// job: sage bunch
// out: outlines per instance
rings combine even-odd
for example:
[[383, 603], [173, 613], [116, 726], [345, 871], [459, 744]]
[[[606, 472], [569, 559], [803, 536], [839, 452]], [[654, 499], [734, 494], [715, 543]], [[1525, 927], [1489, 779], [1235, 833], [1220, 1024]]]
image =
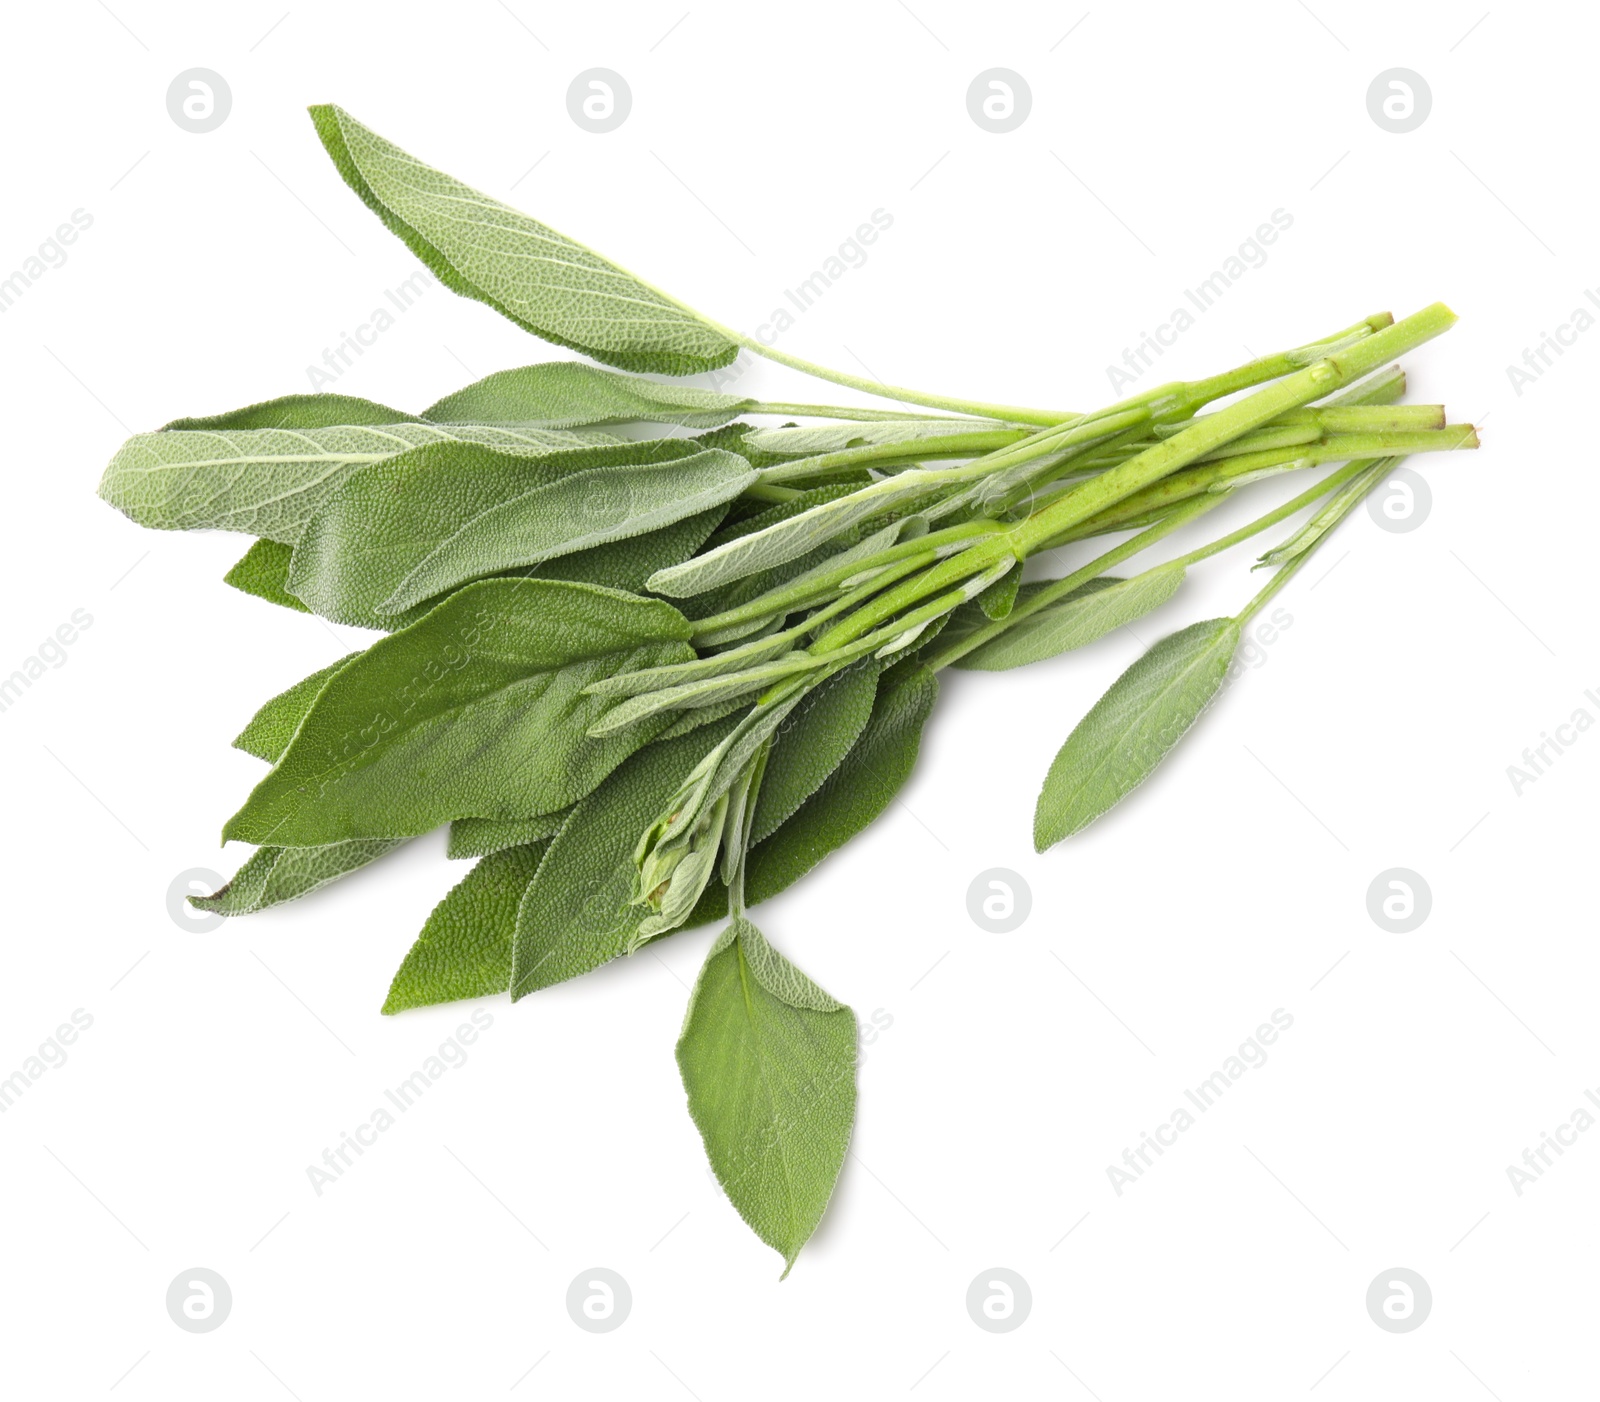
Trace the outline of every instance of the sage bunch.
[[[557, 360], [494, 373], [415, 412], [341, 394], [292, 395], [134, 435], [106, 467], [100, 495], [144, 527], [235, 531], [255, 538], [225, 581], [274, 605], [377, 631], [377, 640], [267, 699], [233, 743], [270, 766], [222, 832], [256, 847], [229, 883], [193, 904], [232, 917], [298, 898], [445, 824], [449, 856], [475, 863], [431, 913], [392, 979], [383, 1012], [508, 992], [515, 1001], [693, 926], [723, 920], [691, 995], [676, 1053], [691, 1113], [727, 1197], [788, 1270], [821, 1219], [846, 1154], [856, 1108], [856, 1017], [769, 942], [747, 911], [790, 885], [880, 815], [911, 772], [944, 668], [999, 672], [1069, 653], [1169, 602], [1193, 567], [1295, 516], [1308, 518], [1257, 563], [1273, 573], [1237, 614], [1190, 624], [1149, 648], [1070, 732], [1044, 778], [1033, 822], [1040, 851], [1084, 829], [1144, 781], [1219, 692], [1247, 624], [1404, 456], [1476, 447], [1477, 435], [1435, 405], [1407, 405], [1397, 360], [1452, 325], [1447, 307], [1369, 316], [1306, 344], [1086, 412], [1004, 405], [881, 385], [782, 353], [711, 320], [568, 237], [423, 164], [334, 106], [312, 108], [316, 131], [345, 182], [442, 282], [592, 362]], [[761, 400], [657, 380], [715, 370], [744, 350], [892, 402], [884, 409]], [[1297, 496], [1187, 553], [1112, 573], [1260, 480], [1284, 473], [1311, 479]]]

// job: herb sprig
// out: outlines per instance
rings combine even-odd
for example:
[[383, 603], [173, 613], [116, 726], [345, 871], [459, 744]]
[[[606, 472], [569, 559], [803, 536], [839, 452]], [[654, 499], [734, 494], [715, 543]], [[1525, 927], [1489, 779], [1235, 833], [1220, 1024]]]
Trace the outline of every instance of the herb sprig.
[[[768, 942], [746, 910], [785, 888], [882, 813], [911, 771], [944, 668], [1004, 671], [1072, 651], [1168, 602], [1194, 567], [1305, 511], [1310, 519], [1256, 562], [1274, 573], [1236, 615], [1191, 624], [1157, 643], [1119, 677], [1065, 740], [1045, 778], [1033, 824], [1040, 851], [1085, 828], [1145, 780], [1220, 691], [1245, 627], [1403, 456], [1476, 447], [1472, 426], [1447, 424], [1442, 406], [1400, 404], [1406, 377], [1394, 363], [1455, 321], [1440, 303], [1397, 321], [1384, 313], [1202, 380], [1164, 385], [1091, 412], [1025, 408], [881, 385], [777, 351], [713, 321], [567, 237], [419, 162], [336, 107], [312, 108], [316, 130], [344, 180], [446, 285], [607, 368], [562, 360], [494, 373], [414, 414], [350, 395], [294, 395], [136, 435], [110, 461], [100, 494], [143, 526], [238, 531], [257, 537], [226, 582], [263, 600], [385, 635], [265, 702], [234, 743], [271, 766], [223, 832], [258, 849], [201, 908], [237, 916], [297, 898], [446, 823], [450, 856], [477, 862], [430, 916], [390, 985], [384, 1013], [505, 991], [518, 1000], [687, 927], [725, 918], [694, 987], [676, 1052], [691, 1113], [729, 1200], [789, 1269], [821, 1218], [844, 1160], [856, 1109], [856, 1019]], [[712, 371], [743, 350], [896, 403], [880, 409], [760, 400], [644, 378]], [[1259, 480], [1342, 464], [1246, 525], [1126, 577], [1110, 574]], [[1023, 580], [1025, 564], [1070, 549], [1082, 557], [1067, 574]], [[633, 440], [610, 430], [643, 424], [683, 430]]]

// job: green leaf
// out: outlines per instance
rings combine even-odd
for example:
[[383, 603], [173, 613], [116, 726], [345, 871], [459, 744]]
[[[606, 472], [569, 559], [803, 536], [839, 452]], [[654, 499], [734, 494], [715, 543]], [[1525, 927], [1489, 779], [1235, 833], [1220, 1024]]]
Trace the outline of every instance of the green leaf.
[[[296, 544], [286, 587], [312, 609], [335, 622], [392, 629], [398, 616], [471, 578], [539, 564], [551, 554], [574, 555], [608, 543], [603, 527], [630, 507], [625, 491], [647, 465], [659, 475], [655, 489], [679, 467], [695, 474], [706, 455], [685, 439], [664, 439], [518, 456], [477, 444], [455, 442], [422, 446], [352, 472], [325, 499]], [[687, 494], [657, 514], [663, 527], [722, 504], [690, 498]], [[519, 504], [550, 513], [520, 534], [496, 530], [518, 515]], [[740, 458], [715, 454], [722, 479], [751, 477]], [[388, 603], [403, 589], [406, 602]]]
[[711, 449], [676, 461], [661, 463], [621, 463], [575, 474], [492, 507], [447, 536], [400, 582], [380, 607], [383, 612], [396, 613], [465, 581], [497, 570], [538, 564], [552, 558], [620, 539], [644, 534], [688, 516], [725, 504], [759, 479], [740, 456]]
[[507, 988], [511, 946], [519, 903], [537, 869], [547, 843], [539, 842], [509, 848], [484, 857], [435, 907], [393, 979], [382, 1013], [392, 1014], [411, 1008], [502, 992]]
[[988, 619], [998, 621], [1009, 617], [1016, 602], [1022, 574], [1021, 568], [1013, 568], [983, 589], [975, 600], [980, 610]]
[[241, 531], [294, 545], [305, 524], [328, 494], [354, 470], [427, 443], [467, 441], [524, 453], [620, 441], [598, 430], [556, 431], [495, 426], [437, 425], [404, 421], [380, 426], [348, 425], [298, 430], [244, 429], [160, 432], [133, 436], [115, 453], [100, 482], [98, 495], [139, 524], [156, 529], [217, 529]]
[[417, 416], [363, 398], [332, 393], [288, 395], [214, 415], [178, 418], [163, 426], [162, 432], [231, 429], [272, 429], [297, 430], [336, 427], [346, 425], [378, 425], [416, 421]]
[[855, 1016], [772, 948], [754, 925], [740, 917], [731, 922], [711, 948], [693, 990], [676, 1053], [692, 1116], [719, 1181], [748, 1226], [785, 1258], [785, 1277], [820, 1221], [836, 1183], [851, 1137], [856, 1101], [857, 1028]]
[[[833, 453], [855, 448], [934, 440], [944, 437], [1000, 430], [1004, 426], [994, 420], [978, 419], [923, 418], [753, 429], [746, 437], [752, 447], [788, 458], [799, 458]], [[934, 441], [929, 443], [930, 450], [937, 452], [938, 444]]]
[[1240, 638], [1240, 624], [1233, 618], [1200, 621], [1160, 641], [1134, 662], [1095, 704], [1070, 735], [1052, 763], [1036, 806], [1034, 834], [1038, 852], [1083, 829], [1140, 784], [1195, 722], [1222, 685]]
[[316, 847], [262, 846], [238, 869], [232, 879], [210, 896], [189, 896], [189, 903], [197, 908], [227, 916], [245, 915], [298, 898], [380, 858], [403, 843], [405, 839], [354, 840]]
[[334, 105], [310, 108], [317, 131], [341, 176], [398, 237], [452, 290], [490, 305], [528, 331], [620, 369], [681, 375], [710, 371], [734, 360], [739, 346], [731, 335], [584, 246], [407, 155]]
[[[523, 846], [551, 838], [558, 832], [570, 813], [571, 809], [562, 809], [555, 812], [526, 819], [501, 820], [474, 818], [457, 819], [450, 824], [446, 856], [452, 860], [489, 856], [512, 847]], [[509, 968], [509, 944], [507, 958]]]
[[763, 775], [750, 837], [757, 844], [785, 824], [848, 755], [871, 717], [878, 681], [878, 665], [868, 662], [845, 669], [808, 691], [775, 735]]
[[357, 838], [412, 836], [459, 817], [520, 818], [566, 806], [584, 795], [665, 723], [652, 722], [596, 740], [586, 735], [602, 704], [582, 694], [587, 684], [618, 669], [675, 662], [689, 655], [687, 621], [667, 604], [584, 585], [538, 580], [491, 580], [465, 587], [408, 627], [373, 644], [326, 681], [279, 762], [224, 828], [224, 838], [266, 844], [310, 846]]
[[1100, 587], [1078, 590], [1020, 620], [988, 642], [955, 661], [957, 668], [998, 671], [1053, 657], [1085, 645], [1145, 615], [1173, 596], [1184, 580], [1185, 570], [1174, 562], [1126, 579], [1092, 581]]
[[275, 764], [288, 746], [298, 726], [325, 683], [360, 653], [352, 652], [335, 662], [313, 673], [264, 703], [244, 729], [232, 742], [233, 747]]
[[914, 659], [906, 659], [882, 673], [870, 717], [855, 745], [790, 819], [748, 853], [746, 868], [746, 899], [752, 905], [778, 894], [868, 825], [891, 803], [915, 767], [922, 731], [938, 693], [937, 676]]
[[255, 541], [224, 578], [225, 583], [243, 592], [300, 612], [312, 612], [305, 604], [287, 591], [286, 585], [293, 548], [278, 542], [263, 538]]
[[666, 385], [576, 362], [562, 361], [532, 365], [496, 372], [438, 401], [421, 415], [434, 422], [515, 423], [548, 428], [561, 428], [611, 422], [648, 421], [708, 429], [728, 422], [753, 407], [754, 399], [694, 387]]
[[649, 910], [630, 904], [636, 872], [633, 857], [639, 838], [688, 773], [732, 730], [732, 721], [700, 728], [679, 738], [646, 746], [628, 759], [577, 806], [554, 840], [519, 912], [513, 960], [512, 995], [514, 1000], [590, 970], [624, 954]]
[[940, 490], [940, 484], [927, 481], [933, 473], [910, 471], [852, 492], [723, 543], [679, 565], [658, 572], [648, 583], [652, 591], [674, 598], [689, 597], [799, 559], [873, 517], [893, 509], [905, 512], [911, 503]]

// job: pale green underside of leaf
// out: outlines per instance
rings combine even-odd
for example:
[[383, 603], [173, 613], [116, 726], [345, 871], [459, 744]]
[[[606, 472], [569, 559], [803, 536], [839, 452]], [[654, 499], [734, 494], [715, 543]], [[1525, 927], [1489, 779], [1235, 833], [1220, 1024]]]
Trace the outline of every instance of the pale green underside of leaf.
[[224, 829], [224, 840], [307, 847], [355, 838], [415, 836], [458, 817], [523, 818], [564, 807], [584, 795], [663, 725], [654, 721], [596, 740], [584, 733], [597, 717], [598, 704], [582, 691], [591, 682], [620, 668], [659, 665], [689, 657], [687, 622], [668, 605], [590, 586], [540, 580], [491, 580], [465, 587], [414, 624], [379, 641], [339, 670], [318, 694], [281, 759]]
[[104, 472], [98, 495], [142, 526], [159, 529], [223, 529], [257, 535], [292, 545], [325, 497], [353, 471], [423, 444], [466, 441], [526, 454], [621, 440], [595, 429], [560, 431], [496, 426], [393, 423], [384, 425], [348, 425], [308, 429], [231, 429], [163, 432], [133, 436], [119, 449]]
[[633, 856], [638, 840], [692, 769], [733, 728], [730, 720], [699, 728], [683, 737], [650, 745], [630, 757], [577, 806], [554, 840], [536, 878], [527, 890], [518, 918], [511, 988], [513, 1000], [588, 971], [623, 954], [650, 909], [631, 905], [635, 874]]
[[471, 818], [457, 819], [450, 824], [446, 856], [451, 859], [464, 859], [488, 856], [511, 847], [526, 845], [554, 837], [572, 811], [568, 808], [531, 818], [503, 820]]
[[191, 906], [226, 916], [245, 915], [298, 898], [378, 859], [403, 843], [404, 839], [354, 840], [318, 847], [260, 847], [236, 872], [232, 879], [210, 897], [188, 897]]
[[1005, 670], [1053, 657], [1083, 646], [1147, 614], [1172, 597], [1184, 581], [1185, 571], [1169, 564], [1125, 580], [1116, 580], [1087, 592], [1078, 591], [1018, 621], [999, 636], [956, 661], [958, 668], [996, 671]]
[[1240, 625], [1232, 618], [1201, 621], [1161, 640], [1134, 662], [1080, 721], [1058, 753], [1044, 782], [1035, 812], [1035, 846], [1039, 852], [1086, 827], [1143, 782], [1194, 723], [1221, 687], [1240, 638]]
[[852, 1131], [856, 1098], [857, 1027], [853, 1011], [837, 1002], [770, 946], [755, 926], [741, 917], [733, 921], [713, 945], [695, 985], [676, 1052], [691, 1112], [719, 1181], [748, 1226], [784, 1257], [785, 1275], [822, 1218], [844, 1160]]
[[510, 955], [518, 905], [547, 845], [542, 841], [516, 846], [483, 857], [434, 909], [395, 975], [382, 1011], [389, 1015], [411, 1008], [503, 992], [507, 986]]
[[728, 541], [684, 563], [658, 572], [648, 583], [653, 591], [674, 598], [688, 598], [801, 558], [876, 515], [918, 499], [935, 489], [915, 470], [881, 482], [868, 489], [830, 500], [770, 525]]
[[667, 296], [580, 244], [408, 155], [333, 105], [310, 109], [319, 134], [344, 179], [435, 274], [456, 292], [483, 301], [533, 333], [624, 370], [686, 375], [714, 369], [734, 360], [738, 343]]
[[992, 431], [1002, 426], [991, 420], [920, 419], [916, 420], [887, 420], [753, 429], [747, 436], [751, 447], [787, 457], [806, 457], [837, 452], [852, 448], [937, 439], [955, 434]]
[[380, 605], [380, 612], [397, 613], [472, 578], [517, 567], [523, 567], [664, 527], [682, 518], [724, 505], [758, 480], [743, 458], [723, 451], [709, 450], [675, 461], [595, 467], [490, 507], [441, 540]]
[[275, 764], [287, 747], [301, 721], [325, 683], [344, 666], [361, 653], [354, 652], [309, 675], [264, 703], [232, 743], [234, 747]]
[[538, 364], [497, 372], [445, 397], [423, 412], [422, 417], [435, 422], [510, 423], [554, 429], [613, 422], [644, 421], [708, 429], [728, 422], [753, 406], [753, 399], [690, 386], [663, 384], [576, 362], [563, 361]]

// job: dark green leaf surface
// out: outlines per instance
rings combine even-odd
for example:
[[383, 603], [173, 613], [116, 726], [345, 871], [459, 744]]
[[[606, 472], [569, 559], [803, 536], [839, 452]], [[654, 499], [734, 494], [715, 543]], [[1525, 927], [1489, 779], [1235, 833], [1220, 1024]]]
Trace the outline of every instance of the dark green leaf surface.
[[846, 757], [863, 732], [871, 715], [878, 684], [878, 665], [869, 661], [846, 669], [806, 692], [775, 735], [759, 792], [750, 841], [760, 843], [788, 821]]
[[412, 421], [418, 417], [363, 398], [332, 393], [288, 395], [214, 415], [178, 418], [163, 426], [163, 431], [184, 431], [230, 429], [271, 429], [294, 430], [329, 428], [345, 425], [378, 425]]
[[647, 906], [630, 906], [635, 879], [634, 852], [640, 837], [694, 766], [732, 730], [732, 720], [705, 726], [678, 738], [649, 745], [628, 759], [578, 805], [555, 839], [519, 913], [511, 990], [515, 999], [590, 970], [623, 954], [641, 923], [652, 913]]
[[623, 370], [685, 375], [714, 369], [733, 361], [739, 344], [693, 312], [581, 244], [416, 160], [333, 105], [310, 108], [317, 131], [344, 180], [450, 289], [490, 305], [528, 331]]
[[453, 859], [485, 857], [512, 847], [523, 846], [551, 838], [558, 832], [570, 813], [570, 809], [563, 809], [552, 813], [526, 819], [501, 820], [473, 818], [457, 819], [450, 824], [446, 856]]
[[664, 724], [652, 721], [596, 740], [585, 735], [602, 705], [582, 692], [589, 683], [620, 668], [660, 665], [688, 657], [688, 623], [666, 604], [583, 585], [539, 580], [491, 580], [465, 587], [409, 627], [378, 641], [327, 681], [281, 759], [224, 829], [224, 838], [279, 845], [317, 845], [355, 838], [414, 836], [458, 817], [522, 818], [566, 806], [582, 796]]
[[1127, 669], [1081, 720], [1057, 755], [1047, 775], [1036, 807], [1034, 836], [1039, 852], [1086, 827], [1140, 784], [1190, 728], [1221, 687], [1241, 636], [1237, 620], [1223, 617], [1196, 623], [1158, 642]]
[[388, 1015], [411, 1008], [503, 992], [507, 987], [511, 947], [518, 905], [540, 862], [546, 843], [538, 842], [504, 850], [481, 859], [434, 909], [394, 977], [382, 1011]]
[[234, 747], [275, 764], [286, 749], [301, 721], [324, 684], [345, 665], [360, 654], [354, 652], [311, 674], [266, 702], [232, 743]]
[[676, 1051], [692, 1117], [701, 1134], [709, 1160], [731, 1202], [755, 1233], [784, 1257], [785, 1276], [820, 1221], [836, 1183], [851, 1136], [856, 1104], [857, 1029], [855, 1016], [774, 949], [748, 919], [734, 919], [714, 943], [697, 979]]
[[293, 547], [264, 538], [256, 540], [245, 554], [230, 570], [224, 578], [225, 583], [243, 592], [300, 612], [311, 611], [302, 601], [288, 592], [286, 586]]

